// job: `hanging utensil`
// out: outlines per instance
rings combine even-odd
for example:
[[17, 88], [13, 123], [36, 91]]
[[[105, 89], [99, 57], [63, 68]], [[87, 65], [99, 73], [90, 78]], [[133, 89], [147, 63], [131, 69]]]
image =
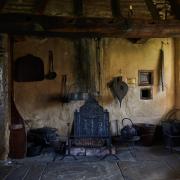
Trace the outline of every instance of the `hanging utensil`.
[[95, 39], [96, 43], [96, 62], [97, 70], [98, 84], [99, 88], [98, 86], [98, 92], [100, 96], [101, 81], [101, 71], [100, 56], [100, 38], [96, 38], [98, 39]]
[[121, 108], [121, 103], [123, 98], [124, 98], [128, 91], [128, 85], [123, 81], [122, 80], [122, 76], [118, 77], [116, 77], [108, 83], [108, 87], [109, 87], [112, 93], [115, 98], [118, 98], [120, 105]]
[[67, 86], [67, 76], [65, 73], [63, 76], [62, 74], [61, 85], [60, 100], [62, 103], [68, 103], [70, 100], [68, 95]]
[[159, 60], [159, 65], [160, 63], [159, 70], [159, 77], [160, 75], [159, 80], [159, 85], [161, 86], [161, 90], [164, 91], [165, 87], [164, 71], [164, 57], [163, 44], [165, 43], [161, 42], [161, 46]]
[[49, 52], [49, 71], [47, 75], [46, 74], [46, 79], [52, 80], [56, 78], [57, 75], [55, 71], [54, 70], [53, 54], [53, 53], [50, 49]]

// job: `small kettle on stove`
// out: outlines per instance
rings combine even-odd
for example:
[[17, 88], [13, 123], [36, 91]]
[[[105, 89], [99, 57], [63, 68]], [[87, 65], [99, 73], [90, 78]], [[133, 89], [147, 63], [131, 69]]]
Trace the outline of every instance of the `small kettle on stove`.
[[[123, 128], [121, 130], [121, 135], [123, 139], [130, 139], [137, 135], [137, 131], [131, 119], [127, 118], [123, 118], [125, 119], [122, 119], [122, 124]], [[129, 125], [124, 125], [124, 121], [126, 121], [126, 120], [130, 121], [131, 124]]]

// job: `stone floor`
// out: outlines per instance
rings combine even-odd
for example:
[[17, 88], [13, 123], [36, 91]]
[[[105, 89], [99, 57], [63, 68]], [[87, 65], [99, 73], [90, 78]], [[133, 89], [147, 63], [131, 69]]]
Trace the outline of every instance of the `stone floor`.
[[89, 157], [79, 156], [77, 161], [71, 157], [67, 157], [62, 161], [60, 156], [56, 157], [55, 161], [53, 162], [54, 154], [45, 154], [36, 157], [10, 161], [0, 162], [0, 180], [180, 180], [180, 153], [170, 153], [161, 147], [160, 146], [152, 147], [143, 147], [137, 146], [135, 153], [130, 152], [126, 147], [118, 149], [118, 154], [119, 160], [115, 160], [113, 157], [109, 157], [104, 160], [100, 160], [96, 157]]

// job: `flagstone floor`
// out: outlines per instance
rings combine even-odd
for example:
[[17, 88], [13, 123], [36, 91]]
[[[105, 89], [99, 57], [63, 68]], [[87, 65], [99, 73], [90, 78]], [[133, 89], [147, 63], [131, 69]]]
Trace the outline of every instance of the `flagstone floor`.
[[113, 157], [109, 157], [104, 160], [100, 160], [96, 157], [92, 157], [78, 156], [76, 161], [71, 157], [67, 157], [63, 160], [61, 160], [61, 156], [57, 156], [53, 162], [54, 156], [55, 155], [51, 153], [31, 158], [27, 158], [20, 160], [4, 161], [0, 162], [0, 180], [180, 180], [180, 153], [176, 152], [170, 153], [161, 146], [150, 147], [146, 147], [136, 146], [136, 151], [132, 154], [128, 148], [124, 147], [118, 149], [118, 154], [119, 160], [115, 160]]

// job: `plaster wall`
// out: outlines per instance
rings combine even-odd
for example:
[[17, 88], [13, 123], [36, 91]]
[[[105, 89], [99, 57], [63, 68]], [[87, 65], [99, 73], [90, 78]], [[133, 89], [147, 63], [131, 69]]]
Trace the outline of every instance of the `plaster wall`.
[[[149, 39], [146, 43], [142, 44], [132, 44], [126, 40], [110, 39], [105, 39], [104, 44], [104, 69], [107, 69], [104, 72], [104, 78], [106, 83], [113, 77], [122, 74], [124, 81], [125, 81], [129, 78], [136, 78], [136, 85], [129, 85], [129, 90], [127, 95], [122, 103], [122, 107], [120, 109], [118, 101], [112, 101], [112, 97], [108, 89], [106, 88], [103, 95], [105, 102], [105, 107], [107, 107], [110, 112], [110, 116], [112, 121], [112, 127], [115, 124], [113, 120], [119, 120], [119, 126], [121, 126], [121, 119], [125, 117], [129, 117], [135, 122], [141, 122], [157, 124], [161, 121], [163, 117], [174, 105], [174, 43], [172, 39]], [[145, 87], [143, 86], [138, 86], [138, 70], [154, 70], [154, 83], [152, 87], [153, 93], [153, 100], [140, 100], [140, 89]], [[165, 89], [163, 92], [159, 83], [159, 51], [161, 47], [162, 40], [165, 44], [163, 48], [164, 52], [164, 58], [165, 80]]]
[[[129, 117], [135, 122], [145, 122], [158, 124], [162, 118], [174, 105], [175, 100], [174, 89], [174, 43], [172, 39], [149, 39], [145, 44], [133, 44], [125, 39], [112, 39], [106, 38], [101, 40], [101, 76], [100, 80], [101, 84], [100, 89], [100, 96], [98, 99], [105, 109], [106, 107], [110, 114], [110, 118], [112, 125], [112, 132], [115, 133], [115, 120], [119, 120], [119, 126], [121, 126], [121, 119], [124, 117]], [[54, 56], [55, 69], [57, 73], [57, 78], [54, 80], [46, 80], [38, 82], [27, 82], [22, 83], [14, 82], [15, 101], [18, 109], [25, 120], [28, 120], [30, 127], [37, 127], [47, 126], [59, 128], [58, 129], [61, 135], [65, 135], [67, 132], [67, 123], [73, 121], [73, 112], [83, 104], [83, 101], [72, 101], [69, 103], [63, 105], [55, 98], [59, 95], [61, 87], [61, 74], [67, 74], [67, 84], [69, 87], [76, 82], [78, 69], [75, 56], [76, 53], [73, 41], [71, 40], [58, 38], [44, 39], [22, 38], [15, 43], [14, 54], [14, 59], [30, 53], [43, 59], [45, 67], [45, 72], [48, 72], [48, 50], [53, 50]], [[123, 75], [123, 80], [127, 82], [127, 78], [136, 78], [136, 83], [132, 85], [129, 85], [129, 91], [122, 103], [122, 107], [120, 108], [118, 101], [113, 99], [110, 91], [107, 86], [107, 84], [113, 77]], [[152, 70], [154, 71], [153, 100], [140, 100], [140, 86], [138, 86], [138, 70]], [[161, 45], [161, 41], [165, 42], [164, 48], [165, 76], [165, 90], [161, 91], [158, 82], [158, 72], [159, 52]]]

